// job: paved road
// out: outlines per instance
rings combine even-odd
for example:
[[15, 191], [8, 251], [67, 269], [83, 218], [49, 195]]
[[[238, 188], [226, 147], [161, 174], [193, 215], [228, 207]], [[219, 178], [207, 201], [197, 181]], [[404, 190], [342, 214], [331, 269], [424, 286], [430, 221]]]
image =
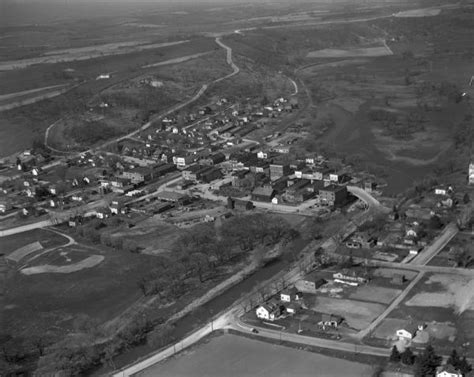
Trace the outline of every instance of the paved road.
[[[190, 99], [172, 107], [152, 120], [143, 125], [138, 129], [128, 134], [108, 141], [100, 146], [88, 149], [88, 151], [78, 152], [68, 156], [78, 156], [83, 153], [89, 152], [91, 153], [109, 145], [134, 136], [150, 127], [152, 123], [165, 117], [172, 113], [177, 111], [185, 107], [199, 99], [205, 92], [208, 88], [210, 84], [204, 84], [195, 96]], [[54, 225], [54, 222], [50, 220], [46, 220], [12, 229], [0, 231], [0, 237], [23, 232], [30, 230]], [[211, 82], [213, 84], [229, 78], [239, 73], [240, 69], [234, 64], [232, 57], [232, 49], [223, 43], [220, 38], [216, 38], [215, 40], [217, 44], [226, 50], [226, 60], [233, 70], [233, 72]], [[62, 160], [58, 160], [42, 167], [45, 170], [53, 167], [62, 163]], [[50, 130], [58, 122], [55, 122], [47, 128], [45, 135], [45, 144], [47, 145], [47, 140]]]
[[450, 223], [445, 227], [440, 235], [436, 238], [432, 244], [431, 244], [415, 257], [410, 263], [414, 265], [425, 265], [445, 247], [454, 236], [458, 233], [459, 229], [455, 223]]
[[357, 197], [368, 205], [370, 209], [373, 209], [382, 212], [388, 212], [389, 210], [388, 208], [384, 206], [375, 198], [372, 195], [361, 188], [356, 186], [347, 186], [347, 190], [352, 194]]

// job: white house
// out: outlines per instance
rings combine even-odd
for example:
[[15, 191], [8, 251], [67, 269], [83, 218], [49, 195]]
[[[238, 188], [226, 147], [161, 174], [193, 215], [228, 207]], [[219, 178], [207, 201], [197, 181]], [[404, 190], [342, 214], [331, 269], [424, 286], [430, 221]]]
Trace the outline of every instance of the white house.
[[463, 377], [462, 373], [453, 366], [449, 364], [446, 365], [438, 367], [436, 373], [436, 377]]
[[280, 300], [284, 302], [288, 302], [297, 301], [300, 299], [301, 299], [301, 293], [294, 287], [290, 288], [292, 289], [287, 289], [282, 291], [280, 294]]
[[415, 336], [418, 330], [423, 330], [424, 326], [422, 325], [417, 326], [413, 324], [409, 324], [403, 328], [397, 330], [396, 332], [396, 336], [401, 340], [412, 340]]
[[365, 283], [367, 282], [367, 279], [363, 277], [357, 276], [353, 270], [352, 272], [349, 276], [349, 273], [345, 274], [346, 273], [337, 272], [339, 273], [334, 273], [333, 276], [334, 279], [350, 281], [350, 282]]
[[260, 319], [268, 320], [271, 321], [275, 320], [275, 312], [267, 305], [260, 305], [256, 310], [256, 316]]
[[295, 314], [297, 310], [297, 305], [296, 305], [292, 303], [290, 303], [290, 304], [286, 306], [286, 312], [290, 314]]

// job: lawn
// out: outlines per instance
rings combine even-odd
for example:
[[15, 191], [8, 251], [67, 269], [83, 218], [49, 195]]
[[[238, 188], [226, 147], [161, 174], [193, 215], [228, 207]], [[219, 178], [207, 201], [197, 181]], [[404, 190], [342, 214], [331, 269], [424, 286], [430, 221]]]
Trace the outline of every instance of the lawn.
[[385, 305], [354, 300], [338, 299], [323, 297], [318, 297], [314, 305], [311, 309], [315, 311], [330, 314], [334, 314], [342, 316], [350, 327], [357, 329], [362, 329], [368, 326], [376, 317], [382, 313], [385, 308]]
[[189, 351], [185, 351], [177, 356], [155, 365], [136, 375], [142, 377], [162, 376], [160, 377], [197, 376], [219, 377], [230, 376], [309, 376], [334, 377], [345, 376], [349, 370], [352, 377], [366, 376], [370, 373], [371, 367], [367, 365], [330, 357], [308, 352], [262, 342], [233, 335], [224, 335], [212, 339], [206, 343]]
[[405, 302], [406, 306], [427, 307], [431, 307], [452, 308], [456, 313], [461, 314], [467, 310], [474, 310], [474, 280], [468, 277], [446, 274], [434, 274], [423, 281], [421, 288], [415, 295]]
[[358, 287], [356, 291], [350, 295], [350, 299], [369, 301], [384, 304], [388, 304], [396, 298], [400, 294], [401, 290], [375, 286], [368, 285]]

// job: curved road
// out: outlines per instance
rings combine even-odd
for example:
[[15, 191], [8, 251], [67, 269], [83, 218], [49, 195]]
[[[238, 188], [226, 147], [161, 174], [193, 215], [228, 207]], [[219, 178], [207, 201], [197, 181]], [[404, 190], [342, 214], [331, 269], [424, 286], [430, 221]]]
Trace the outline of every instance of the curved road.
[[[196, 101], [203, 95], [210, 85], [214, 84], [239, 74], [240, 70], [233, 61], [232, 56], [232, 48], [224, 44], [218, 36], [215, 41], [219, 46], [226, 50], [226, 60], [233, 70], [233, 72], [215, 80], [208, 84], [204, 84], [200, 89], [197, 94], [190, 99], [172, 107], [151, 121], [143, 125], [138, 129], [128, 134], [109, 141], [97, 147], [91, 148], [85, 151], [71, 154], [68, 156], [78, 156], [83, 153], [92, 152], [116, 142], [132, 137], [150, 127], [152, 123]], [[50, 220], [46, 220], [37, 223], [21, 226], [11, 230], [8, 229], [0, 231], [0, 237], [6, 236], [12, 234], [24, 232], [33, 229], [50, 226], [55, 224]], [[50, 131], [59, 120], [48, 127], [45, 134], [45, 145], [48, 146], [48, 136]], [[44, 170], [58, 165], [62, 162], [62, 158], [43, 167]], [[54, 152], [64, 153], [66, 152], [53, 149]]]
[[[99, 146], [88, 149], [88, 150], [71, 154], [72, 156], [76, 156], [82, 153], [92, 152], [95, 150], [105, 147], [109, 145], [134, 136], [150, 127], [153, 123], [183, 108], [199, 99], [203, 95], [210, 85], [214, 84], [234, 76], [240, 72], [240, 70], [233, 61], [232, 56], [232, 48], [226, 45], [222, 42], [220, 37], [216, 37], [215, 41], [219, 46], [226, 50], [226, 63], [232, 67], [233, 72], [217, 79], [208, 84], [204, 84], [196, 94], [192, 98], [172, 107], [152, 120], [146, 123], [136, 130], [126, 135], [110, 140]], [[48, 147], [48, 139], [50, 131], [60, 120], [58, 120], [47, 128], [45, 135], [45, 145], [55, 152], [62, 153], [69, 153], [66, 151], [62, 151]], [[47, 166], [51, 167], [59, 164], [61, 161], [57, 161]]]

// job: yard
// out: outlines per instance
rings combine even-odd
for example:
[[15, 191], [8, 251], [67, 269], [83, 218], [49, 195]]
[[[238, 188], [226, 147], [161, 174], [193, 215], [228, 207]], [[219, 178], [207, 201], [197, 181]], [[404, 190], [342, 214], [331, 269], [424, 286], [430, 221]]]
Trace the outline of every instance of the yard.
[[186, 351], [161, 363], [157, 364], [138, 374], [137, 377], [160, 376], [164, 377], [206, 376], [210, 377], [239, 376], [312, 376], [337, 377], [346, 375], [349, 370], [352, 377], [366, 376], [370, 373], [371, 367], [367, 365], [334, 358], [304, 351], [266, 343], [234, 335], [224, 335], [211, 339], [207, 343]]
[[371, 322], [381, 314], [385, 308], [385, 305], [354, 300], [330, 298], [326, 297], [317, 297], [315, 303], [311, 308], [313, 310], [319, 312], [338, 315], [342, 316], [350, 327], [357, 329], [363, 329], [368, 326]]
[[440, 352], [449, 353], [453, 347], [464, 348], [465, 352], [474, 352], [474, 333], [472, 329], [472, 322], [474, 318], [474, 280], [469, 276], [462, 276], [454, 274], [430, 274], [417, 284], [404, 302], [390, 313], [390, 317], [385, 319], [375, 330], [374, 337], [380, 339], [387, 339], [394, 336], [396, 329], [404, 323], [411, 322], [417, 325], [424, 324], [429, 335], [429, 340]]

